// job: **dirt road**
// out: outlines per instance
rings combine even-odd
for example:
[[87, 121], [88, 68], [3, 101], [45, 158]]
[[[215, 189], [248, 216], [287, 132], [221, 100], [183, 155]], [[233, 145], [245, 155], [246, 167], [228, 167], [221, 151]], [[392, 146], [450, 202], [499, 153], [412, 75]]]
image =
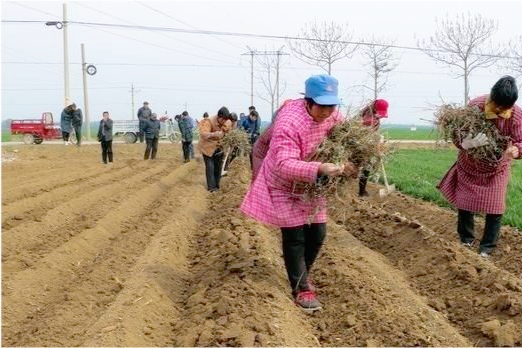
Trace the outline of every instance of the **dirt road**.
[[[100, 164], [98, 146], [89, 145], [81, 147], [16, 145], [2, 148], [2, 346], [407, 346], [509, 346], [522, 345], [522, 234], [518, 231], [505, 227], [497, 252], [489, 259], [482, 258], [474, 251], [464, 248], [457, 242], [455, 213], [398, 193], [381, 200], [374, 196], [361, 200], [347, 191], [341, 201], [332, 202], [327, 240], [313, 274], [325, 310], [312, 316], [304, 314], [292, 303], [286, 278], [278, 231], [258, 224], [240, 214], [237, 209], [251, 178], [246, 163], [239, 158], [225, 179], [220, 192], [209, 194], [204, 187], [203, 165], [200, 160], [182, 165], [180, 145], [160, 144], [158, 160], [142, 161], [143, 144], [117, 144], [114, 165]], [[379, 188], [371, 186], [372, 194]]]

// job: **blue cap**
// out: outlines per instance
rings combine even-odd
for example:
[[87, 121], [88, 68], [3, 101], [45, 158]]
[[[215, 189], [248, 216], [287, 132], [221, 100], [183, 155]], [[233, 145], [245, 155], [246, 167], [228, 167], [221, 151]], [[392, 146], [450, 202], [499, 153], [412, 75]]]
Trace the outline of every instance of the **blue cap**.
[[319, 105], [337, 105], [341, 103], [338, 97], [338, 83], [337, 79], [329, 75], [322, 74], [320, 75], [314, 75], [307, 79], [305, 83], [305, 97], [313, 99], [314, 102]]

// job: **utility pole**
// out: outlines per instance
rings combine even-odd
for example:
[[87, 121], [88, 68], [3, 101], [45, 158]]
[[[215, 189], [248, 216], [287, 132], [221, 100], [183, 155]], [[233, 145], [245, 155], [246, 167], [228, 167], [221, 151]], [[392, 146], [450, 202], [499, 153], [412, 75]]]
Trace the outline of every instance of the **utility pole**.
[[[254, 105], [253, 100], [253, 86], [254, 72], [253, 74], [254, 68], [254, 56], [259, 55], [277, 55], [276, 66], [276, 98], [277, 102], [276, 106], [279, 107], [279, 76], [280, 56], [289, 54], [282, 52], [283, 46], [277, 51], [259, 51], [250, 49], [247, 45], [248, 50], [250, 51], [241, 55], [251, 55], [251, 105]], [[272, 103], [273, 105], [273, 100]]]
[[289, 55], [287, 54], [282, 52], [282, 49], [285, 47], [283, 46], [275, 53], [277, 54], [276, 69], [276, 108], [280, 107], [279, 106], [279, 74], [280, 60], [280, 56], [284, 54], [285, 55]]
[[253, 89], [254, 71], [254, 56], [256, 53], [256, 51], [251, 49], [247, 46], [250, 52], [242, 54], [243, 55], [250, 55], [251, 57], [251, 101], [250, 105], [254, 105], [253, 98]]
[[65, 3], [63, 5], [63, 29], [64, 51], [64, 103], [66, 107], [69, 104], [70, 100], [69, 73], [69, 69], [68, 46], [68, 34], [67, 7]]
[[90, 123], [88, 98], [87, 77], [87, 65], [85, 61], [85, 54], [84, 45], [82, 42], [81, 46], [82, 68], [83, 84], [84, 100], [85, 122], [87, 126], [86, 137], [87, 140], [90, 140], [91, 136]]
[[131, 114], [131, 118], [133, 121], [136, 116], [135, 108], [135, 93], [137, 93], [141, 91], [136, 89], [135, 90], [133, 83], [131, 83], [131, 108], [132, 106]]

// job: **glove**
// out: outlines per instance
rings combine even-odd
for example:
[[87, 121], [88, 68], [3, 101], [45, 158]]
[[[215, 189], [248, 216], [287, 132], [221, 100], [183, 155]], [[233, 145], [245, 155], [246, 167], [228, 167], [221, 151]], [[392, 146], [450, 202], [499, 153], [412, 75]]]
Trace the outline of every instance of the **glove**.
[[488, 145], [490, 142], [486, 135], [483, 133], [479, 133], [474, 137], [473, 138], [470, 132], [462, 141], [461, 143], [461, 147], [466, 150], [482, 146]]

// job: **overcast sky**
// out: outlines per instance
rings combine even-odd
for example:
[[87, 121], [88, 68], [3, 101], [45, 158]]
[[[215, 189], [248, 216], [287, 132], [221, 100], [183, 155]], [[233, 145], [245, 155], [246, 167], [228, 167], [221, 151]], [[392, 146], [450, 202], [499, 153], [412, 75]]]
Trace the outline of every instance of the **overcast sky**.
[[[494, 37], [496, 42], [503, 43], [522, 35], [522, 1], [413, 1], [409, 2], [393, 1], [201, 1], [132, 1], [67, 1], [68, 20], [72, 22], [102, 23], [106, 26], [72, 23], [68, 27], [68, 43], [71, 99], [81, 108], [85, 110], [81, 64], [81, 43], [85, 45], [86, 62], [96, 66], [98, 73], [87, 78], [90, 120], [99, 120], [103, 111], [108, 110], [114, 119], [131, 119], [144, 100], [149, 101], [152, 110], [160, 115], [166, 111], [172, 116], [186, 110], [197, 119], [205, 112], [214, 115], [222, 105], [237, 113], [246, 112], [251, 102], [251, 65], [249, 49], [260, 51], [282, 51], [280, 67], [280, 88], [285, 91], [280, 100], [300, 97], [299, 93], [304, 91], [304, 81], [312, 74], [325, 73], [321, 68], [301, 62], [290, 49], [286, 39], [262, 38], [258, 36], [297, 37], [308, 22], [332, 22], [348, 26], [355, 40], [368, 40], [372, 36], [392, 41], [398, 46], [416, 47], [418, 40], [429, 38], [436, 30], [436, 19], [463, 14], [472, 16], [478, 14], [497, 21], [498, 29]], [[2, 51], [1, 80], [2, 118], [37, 118], [43, 111], [50, 111], [57, 116], [62, 112], [64, 95], [63, 31], [43, 23], [63, 20], [63, 2], [1, 1], [1, 45]], [[450, 67], [438, 64], [421, 52], [413, 50], [393, 49], [394, 55], [400, 59], [398, 67], [389, 74], [387, 88], [380, 96], [390, 102], [388, 123], [425, 125], [424, 119], [432, 119], [432, 107], [443, 102], [463, 102], [463, 82]], [[371, 98], [371, 93], [360, 85], [370, 85], [369, 71], [359, 52], [351, 59], [343, 59], [333, 65], [332, 75], [338, 78], [341, 98], [346, 105], [359, 106]], [[515, 73], [500, 63], [493, 67], [473, 71], [470, 82], [470, 97], [487, 93], [500, 76]], [[258, 62], [254, 60], [254, 103], [263, 120], [270, 120], [270, 104], [261, 98], [268, 93], [259, 80], [264, 71]], [[254, 35], [219, 35], [114, 27], [114, 23], [120, 25], [250, 34]], [[135, 90], [133, 111], [131, 85]], [[30, 21], [22, 23], [8, 23], [4, 21]]]

